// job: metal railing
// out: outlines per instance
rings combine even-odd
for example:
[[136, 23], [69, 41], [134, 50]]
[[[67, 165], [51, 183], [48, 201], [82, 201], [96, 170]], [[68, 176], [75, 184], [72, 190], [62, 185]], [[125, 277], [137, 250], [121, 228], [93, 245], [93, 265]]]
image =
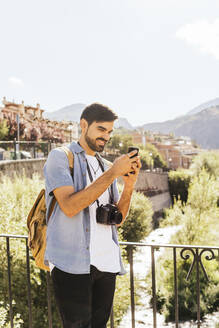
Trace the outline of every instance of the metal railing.
[[[32, 158], [47, 157], [49, 152], [52, 148], [52, 144], [51, 142], [47, 142], [25, 141], [19, 141], [13, 140], [15, 141], [0, 141], [1, 154], [0, 159], [1, 160], [7, 159], [8, 160], [28, 159]], [[5, 150], [3, 153], [3, 149]]]
[[[156, 264], [155, 257], [155, 251], [159, 248], [167, 248], [172, 249], [174, 277], [174, 288], [175, 310], [175, 327], [179, 328], [179, 307], [178, 292], [177, 269], [177, 250], [180, 250], [180, 258], [186, 261], [191, 258], [192, 260], [186, 279], [187, 281], [191, 278], [191, 273], [196, 269], [197, 310], [197, 327], [201, 327], [201, 317], [200, 294], [200, 270], [202, 271], [206, 280], [209, 280], [207, 273], [202, 261], [202, 258], [204, 254], [207, 261], [218, 260], [219, 256], [219, 247], [211, 246], [184, 245], [164, 244], [153, 244], [125, 242], [120, 242], [120, 245], [129, 247], [130, 284], [131, 321], [131, 328], [135, 328], [136, 321], [135, 318], [135, 301], [134, 294], [135, 296], [134, 279], [134, 263], [133, 250], [137, 247], [149, 247], [151, 255], [151, 268], [152, 290], [152, 301], [153, 323], [153, 327], [157, 328], [157, 304], [156, 281], [156, 272], [155, 268]], [[29, 318], [29, 328], [33, 328], [32, 311], [31, 285], [30, 276], [30, 255], [27, 240], [27, 236], [19, 235], [14, 235], [0, 234], [0, 238], [5, 238], [6, 243], [7, 261], [7, 270], [8, 288], [9, 306], [10, 322], [11, 328], [14, 328], [13, 316], [13, 294], [12, 290], [11, 267], [10, 240], [16, 238], [24, 239], [26, 244], [26, 268], [27, 290]], [[48, 314], [48, 320], [49, 328], [53, 327], [52, 321], [51, 300], [50, 279], [50, 275], [47, 271], [46, 281], [47, 279], [47, 292]], [[114, 314], [112, 309], [110, 320], [110, 327], [114, 328]]]

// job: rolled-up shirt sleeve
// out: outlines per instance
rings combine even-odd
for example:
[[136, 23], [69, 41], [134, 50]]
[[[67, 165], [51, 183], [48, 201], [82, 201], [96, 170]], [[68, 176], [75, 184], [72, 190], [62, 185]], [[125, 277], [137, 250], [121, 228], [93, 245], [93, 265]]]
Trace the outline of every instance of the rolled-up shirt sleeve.
[[64, 186], [74, 186], [73, 181], [73, 179], [71, 175], [69, 165], [68, 158], [64, 151], [63, 151], [59, 149], [55, 149], [50, 152], [44, 167], [44, 173], [47, 192], [48, 192], [51, 197], [53, 194], [54, 189]]

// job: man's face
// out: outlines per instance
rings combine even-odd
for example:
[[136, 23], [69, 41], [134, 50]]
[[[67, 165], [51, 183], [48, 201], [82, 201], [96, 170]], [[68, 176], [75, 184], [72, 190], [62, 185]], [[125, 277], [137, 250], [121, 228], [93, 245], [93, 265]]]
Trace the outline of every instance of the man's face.
[[104, 150], [105, 144], [109, 141], [111, 134], [113, 130], [114, 121], [110, 122], [94, 122], [89, 126], [87, 126], [84, 137], [86, 142], [90, 149], [96, 152], [101, 152]]

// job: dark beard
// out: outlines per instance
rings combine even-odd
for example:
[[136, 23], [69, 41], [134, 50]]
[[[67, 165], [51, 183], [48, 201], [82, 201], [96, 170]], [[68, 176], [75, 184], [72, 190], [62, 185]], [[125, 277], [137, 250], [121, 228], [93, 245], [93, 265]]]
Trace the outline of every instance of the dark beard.
[[[90, 149], [96, 152], [102, 152], [104, 149], [105, 145], [101, 145], [97, 146], [94, 139], [91, 139], [87, 134], [86, 132], [85, 136], [85, 140]], [[104, 140], [100, 138], [99, 138], [99, 140]], [[105, 139], [104, 141], [106, 142]], [[96, 140], [98, 140], [97, 138]]]

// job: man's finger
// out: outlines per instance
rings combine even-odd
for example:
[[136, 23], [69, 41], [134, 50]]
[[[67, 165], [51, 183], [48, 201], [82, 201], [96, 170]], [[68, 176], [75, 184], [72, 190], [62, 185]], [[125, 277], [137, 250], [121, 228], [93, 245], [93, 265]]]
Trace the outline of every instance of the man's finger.
[[130, 158], [138, 153], [138, 151], [136, 150], [134, 150], [127, 154], [129, 157]]

